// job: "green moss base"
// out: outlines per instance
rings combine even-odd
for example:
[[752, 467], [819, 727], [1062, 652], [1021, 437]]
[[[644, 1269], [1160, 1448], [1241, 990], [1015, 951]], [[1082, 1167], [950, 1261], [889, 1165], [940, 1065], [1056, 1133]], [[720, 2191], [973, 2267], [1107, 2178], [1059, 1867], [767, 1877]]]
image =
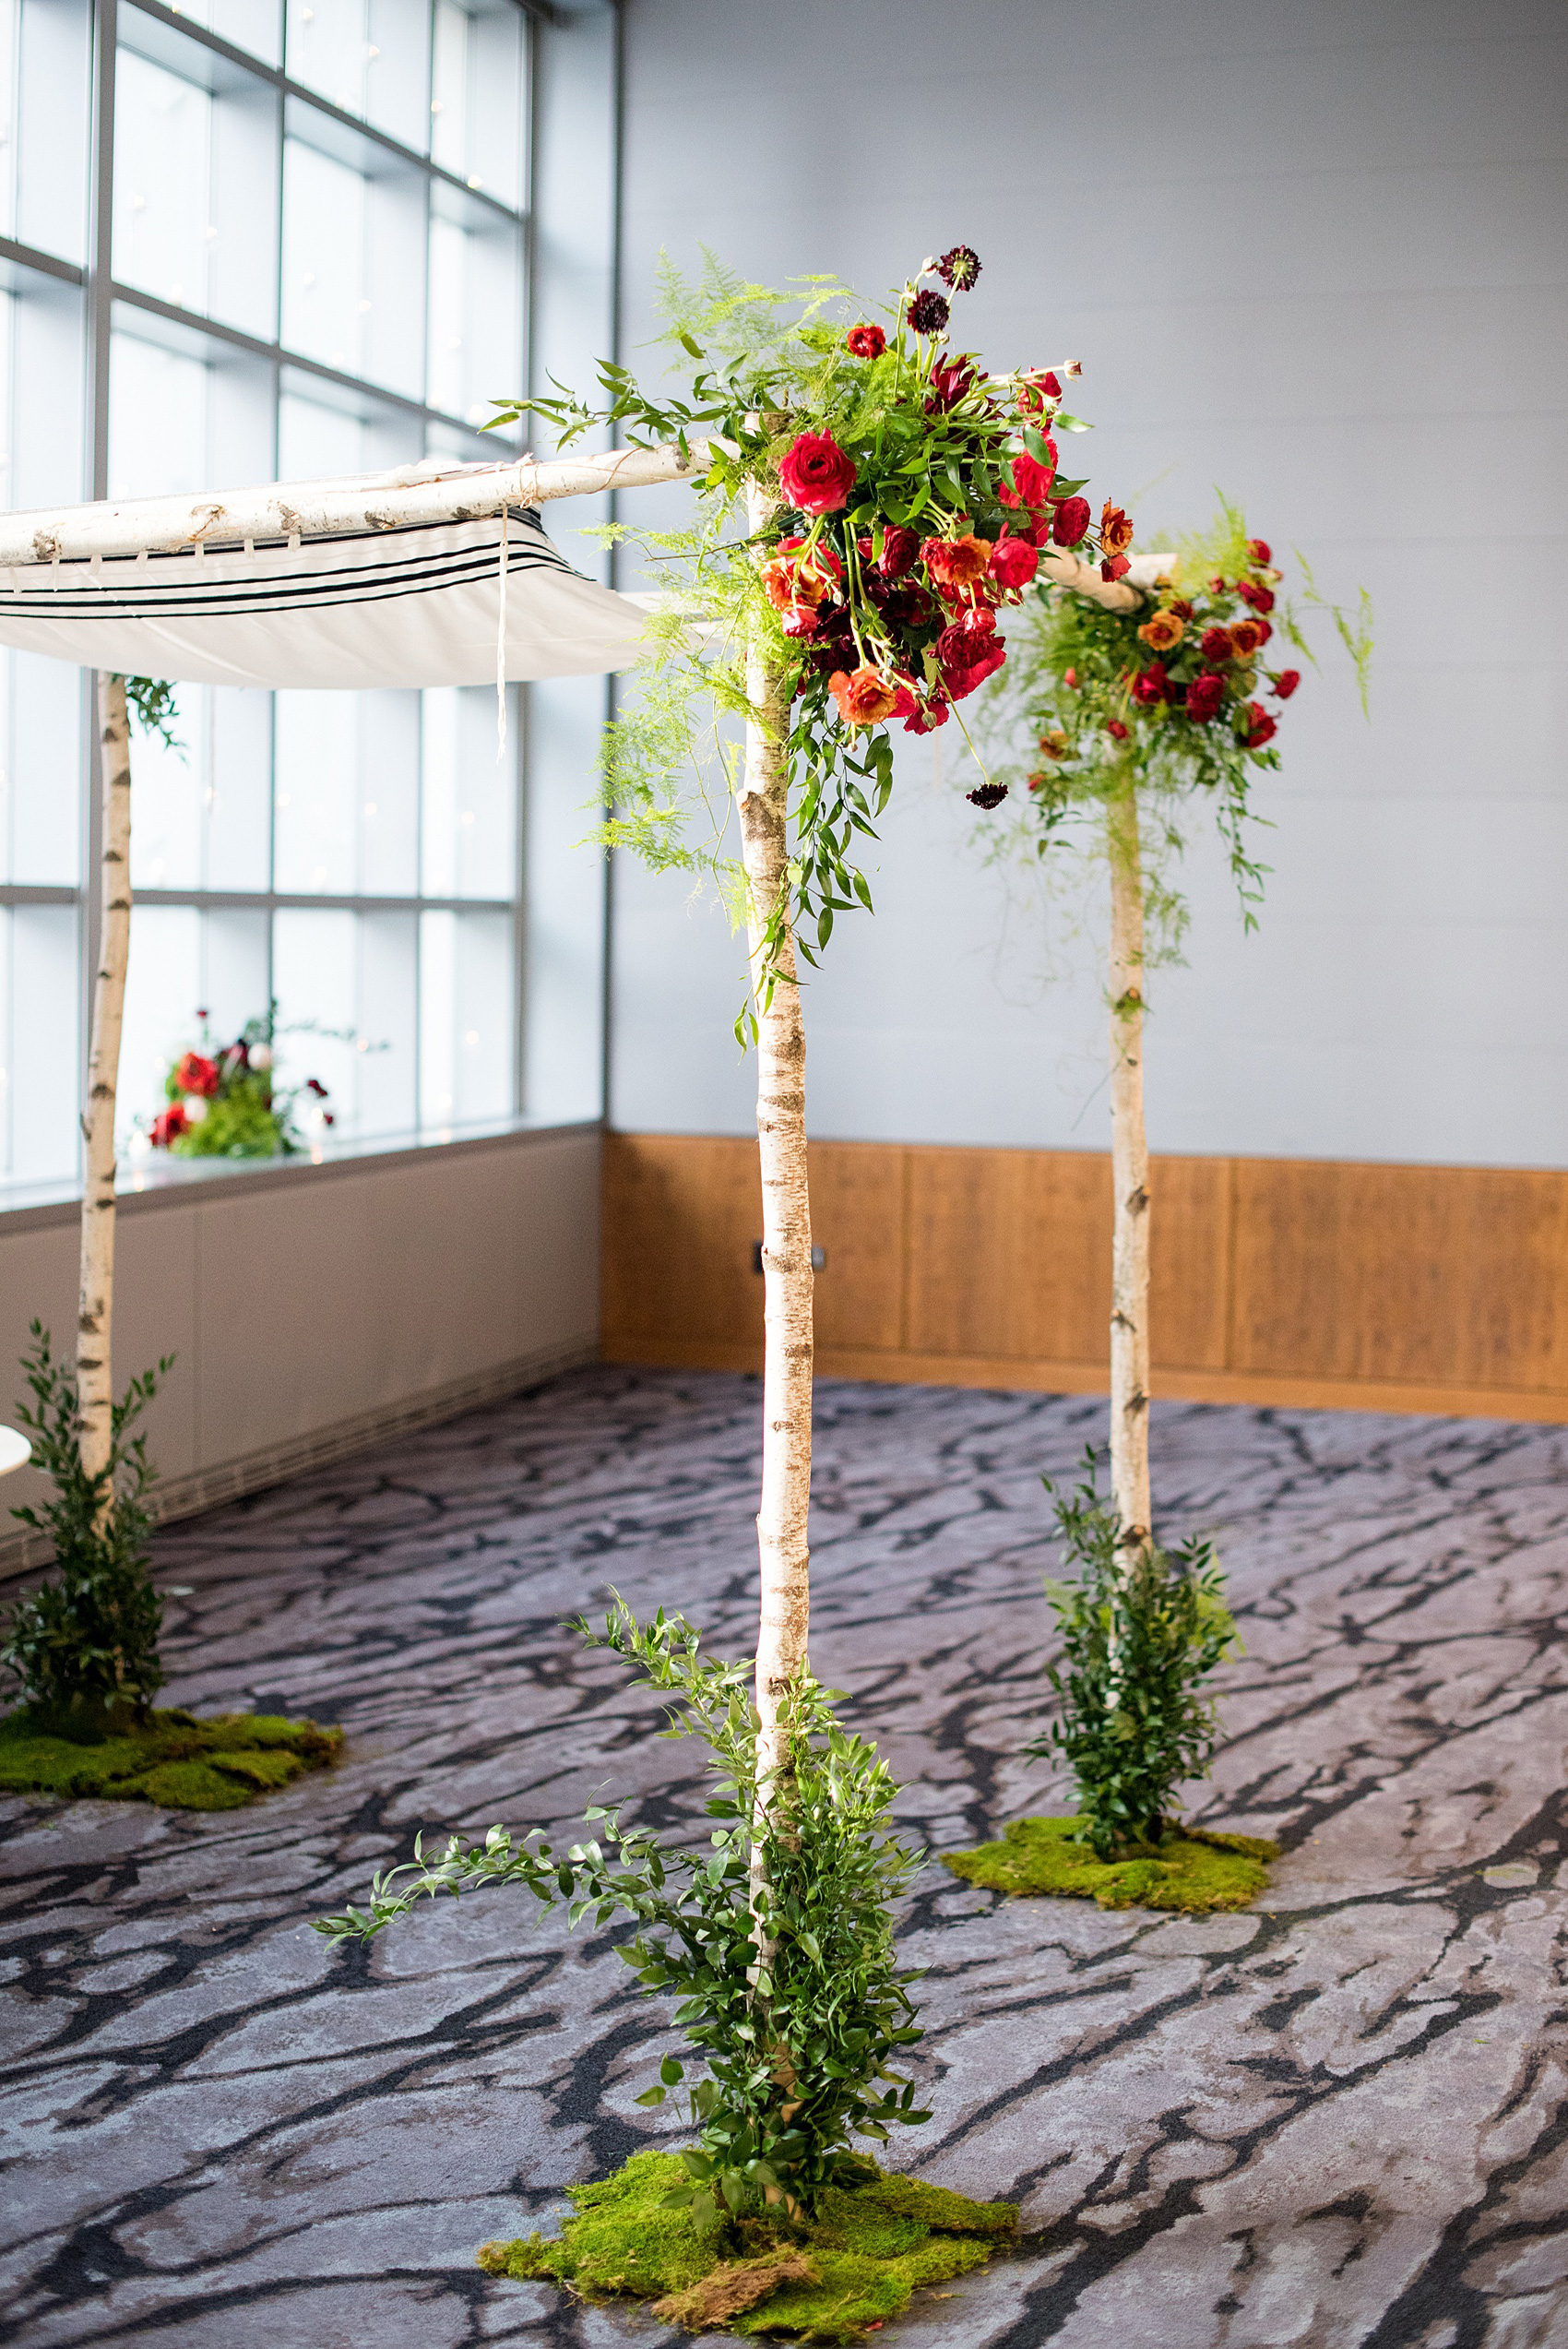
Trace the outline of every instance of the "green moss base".
[[532, 2236], [481, 2247], [478, 2263], [492, 2274], [566, 2282], [583, 2295], [626, 2295], [655, 2302], [653, 2314], [693, 2331], [778, 2332], [822, 2343], [849, 2342], [903, 2311], [915, 2290], [943, 2283], [982, 2265], [1016, 2227], [1017, 2210], [1007, 2203], [980, 2203], [904, 2176], [884, 2176], [867, 2161], [863, 2185], [826, 2190], [815, 2217], [794, 2226], [744, 2221], [702, 2231], [685, 2210], [659, 2208], [661, 2197], [688, 2178], [678, 2156], [652, 2152], [636, 2154], [608, 2181], [569, 2188], [576, 2210], [558, 2237]]
[[1041, 1817], [1018, 1819], [1005, 1828], [1004, 1840], [971, 1852], [942, 1854], [944, 1865], [956, 1875], [982, 1887], [1017, 1895], [1062, 1895], [1094, 1899], [1102, 1908], [1122, 1910], [1134, 1905], [1194, 1914], [1243, 1908], [1267, 1886], [1267, 1864], [1280, 1855], [1277, 1844], [1263, 1839], [1196, 1830], [1168, 1834], [1158, 1845], [1134, 1846], [1117, 1861], [1100, 1862], [1087, 1843], [1077, 1841], [1075, 1817]]
[[142, 1723], [121, 1723], [96, 1743], [83, 1743], [44, 1732], [26, 1708], [0, 1718], [0, 1792], [41, 1792], [62, 1796], [146, 1800], [162, 1806], [198, 1810], [238, 1808], [308, 1771], [335, 1761], [343, 1745], [343, 1732], [309, 1722], [245, 1714], [200, 1719], [179, 1710], [152, 1711]]

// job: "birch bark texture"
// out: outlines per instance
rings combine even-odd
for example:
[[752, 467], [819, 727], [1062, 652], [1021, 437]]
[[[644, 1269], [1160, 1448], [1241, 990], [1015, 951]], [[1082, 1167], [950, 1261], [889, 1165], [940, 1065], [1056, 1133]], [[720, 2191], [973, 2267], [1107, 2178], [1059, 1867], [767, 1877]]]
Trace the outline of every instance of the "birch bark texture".
[[[112, 1335], [115, 1225], [115, 1111], [130, 931], [131, 779], [127, 697], [124, 677], [101, 674], [98, 689], [101, 802], [101, 919], [98, 965], [95, 976], [86, 1100], [80, 1125], [85, 1147], [77, 1342], [77, 1378], [80, 1413], [80, 1458], [89, 1477], [101, 1475], [110, 1465], [113, 1430]], [[98, 1523], [106, 1525], [113, 1500], [106, 1479], [99, 1506]]]
[[1111, 1091], [1114, 1207], [1111, 1333], [1111, 1499], [1121, 1523], [1123, 1565], [1129, 1567], [1152, 1538], [1148, 1449], [1149, 1355], [1148, 1322], [1150, 1203], [1143, 1083], [1144, 894], [1135, 780], [1130, 769], [1108, 805], [1107, 831], [1111, 880]]
[[[757, 1761], [763, 1807], [771, 1807], [785, 1748], [779, 1723], [780, 1699], [806, 1653], [809, 1619], [808, 1516], [811, 1476], [813, 1374], [813, 1267], [804, 1106], [805, 1043], [793, 936], [786, 904], [775, 936], [771, 973], [765, 970], [767, 932], [788, 886], [786, 739], [790, 711], [787, 683], [755, 640], [748, 649], [745, 759], [738, 803], [748, 896], [750, 970], [757, 1017], [757, 1123], [762, 1199], [765, 1331], [763, 1473], [757, 1520], [760, 1583], [754, 1696], [760, 1724]], [[748, 490], [749, 525], [754, 538], [770, 519], [775, 502], [754, 483]]]

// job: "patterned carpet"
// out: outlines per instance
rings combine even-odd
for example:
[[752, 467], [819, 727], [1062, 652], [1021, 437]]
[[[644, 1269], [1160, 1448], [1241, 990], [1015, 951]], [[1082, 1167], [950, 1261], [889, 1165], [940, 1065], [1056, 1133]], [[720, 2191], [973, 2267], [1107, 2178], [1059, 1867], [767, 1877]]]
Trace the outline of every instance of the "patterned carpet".
[[[691, 1815], [692, 1756], [650, 1735], [658, 1710], [560, 1627], [616, 1584], [636, 1606], [683, 1605], [728, 1653], [751, 1647], [759, 1389], [746, 1378], [598, 1369], [164, 1532], [160, 1577], [194, 1592], [171, 1604], [171, 1701], [309, 1711], [349, 1729], [346, 1766], [244, 1813], [197, 1818], [102, 1804], [4, 1806], [6, 2340], [44, 2345], [155, 2339], [173, 2349], [457, 2349], [466, 2343], [666, 2343], [654, 2321], [482, 2276], [472, 2248], [560, 2207], [561, 2189], [660, 2135], [635, 2103], [669, 2043], [604, 1938], [570, 1938], [505, 1891], [422, 1914], [370, 1950], [335, 1956], [306, 1927], [429, 1826], [567, 1822], [600, 1787], [634, 1792], [656, 1822]], [[1545, 2349], [1568, 2340], [1568, 2180], [1562, 1784], [1568, 1692], [1557, 1635], [1568, 1558], [1568, 1455], [1556, 1429], [1168, 1405], [1154, 1414], [1159, 1526], [1219, 1533], [1249, 1654], [1229, 1670], [1228, 1743], [1197, 1816], [1284, 1837], [1289, 1853], [1259, 1913], [1188, 1924], [1057, 1902], [1005, 1903], [929, 1870], [909, 1903], [904, 1948], [921, 1965], [933, 2122], [896, 2147], [898, 2163], [968, 2193], [1019, 2199], [1029, 2232], [1017, 2256], [917, 2308], [897, 2334], [911, 2349]], [[820, 1389], [813, 1657], [904, 1780], [907, 1820], [938, 1850], [973, 1841], [1059, 1792], [1014, 1755], [1039, 1710], [1047, 1626], [1041, 1471], [1070, 1471], [1104, 1416], [1093, 1401], [838, 1385]]]

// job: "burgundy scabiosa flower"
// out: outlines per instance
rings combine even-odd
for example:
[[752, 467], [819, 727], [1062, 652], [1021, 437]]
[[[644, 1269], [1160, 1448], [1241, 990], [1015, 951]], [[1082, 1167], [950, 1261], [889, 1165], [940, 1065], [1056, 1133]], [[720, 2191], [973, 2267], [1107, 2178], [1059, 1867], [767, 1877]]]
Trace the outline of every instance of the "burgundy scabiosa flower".
[[913, 332], [918, 336], [929, 338], [945, 333], [950, 320], [950, 304], [944, 296], [930, 289], [923, 289], [915, 295], [909, 311], [909, 322]]
[[981, 263], [973, 249], [965, 245], [956, 245], [942, 256], [936, 266], [938, 273], [948, 287], [956, 292], [968, 291], [975, 284], [981, 270]]

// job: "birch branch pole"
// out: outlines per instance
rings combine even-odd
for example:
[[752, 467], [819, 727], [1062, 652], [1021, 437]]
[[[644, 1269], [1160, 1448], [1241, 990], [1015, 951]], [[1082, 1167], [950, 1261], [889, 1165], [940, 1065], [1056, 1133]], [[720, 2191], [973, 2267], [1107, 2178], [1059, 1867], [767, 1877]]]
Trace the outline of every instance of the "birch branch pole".
[[106, 1476], [96, 1516], [101, 1530], [107, 1525], [113, 1496], [105, 1473], [111, 1464], [113, 1433], [112, 1322], [115, 1227], [115, 1111], [130, 928], [131, 781], [127, 695], [124, 677], [101, 674], [99, 685], [101, 790], [101, 934], [94, 989], [86, 1101], [80, 1124], [85, 1148], [77, 1342], [77, 1377], [80, 1413], [80, 1459], [87, 1477]]
[[[755, 640], [748, 650], [745, 761], [738, 802], [747, 888], [751, 976], [757, 1013], [757, 1118], [762, 1201], [765, 1300], [764, 1437], [762, 1486], [757, 1520], [760, 1584], [755, 1676], [759, 1807], [770, 1811], [784, 1791], [780, 1699], [806, 1654], [809, 1617], [808, 1518], [811, 1479], [813, 1379], [813, 1267], [804, 1106], [805, 1043], [792, 929], [783, 897], [788, 888], [786, 738], [790, 712], [787, 682]], [[774, 502], [754, 483], [748, 491], [748, 524], [754, 538], [770, 519]], [[769, 924], [780, 915], [771, 971], [764, 969]], [[754, 1901], [764, 1888], [761, 1863], [754, 1842], [752, 1867]]]
[[1148, 1440], [1149, 1368], [1148, 1309], [1150, 1202], [1143, 1085], [1144, 969], [1144, 897], [1135, 772], [1130, 765], [1108, 807], [1107, 830], [1111, 876], [1111, 1093], [1114, 1207], [1111, 1333], [1111, 1466], [1112, 1503], [1120, 1522], [1123, 1566], [1129, 1569], [1152, 1538]]

